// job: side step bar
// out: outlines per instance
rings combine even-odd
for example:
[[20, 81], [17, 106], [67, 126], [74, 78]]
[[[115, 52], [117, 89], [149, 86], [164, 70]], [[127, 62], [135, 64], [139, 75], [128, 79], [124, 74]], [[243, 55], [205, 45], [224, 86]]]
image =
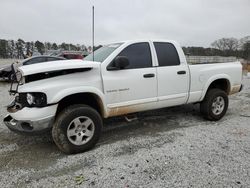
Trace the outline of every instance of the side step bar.
[[127, 122], [131, 122], [137, 120], [138, 120], [138, 118], [136, 114], [131, 114], [129, 115], [128, 115], [124, 117]]

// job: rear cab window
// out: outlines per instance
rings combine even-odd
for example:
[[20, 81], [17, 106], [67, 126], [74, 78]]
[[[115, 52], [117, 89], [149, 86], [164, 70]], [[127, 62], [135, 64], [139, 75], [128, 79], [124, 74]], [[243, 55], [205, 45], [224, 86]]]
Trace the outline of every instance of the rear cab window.
[[153, 43], [156, 51], [158, 62], [159, 66], [175, 66], [180, 65], [180, 61], [179, 56], [175, 47], [173, 44], [166, 42], [155, 42]]

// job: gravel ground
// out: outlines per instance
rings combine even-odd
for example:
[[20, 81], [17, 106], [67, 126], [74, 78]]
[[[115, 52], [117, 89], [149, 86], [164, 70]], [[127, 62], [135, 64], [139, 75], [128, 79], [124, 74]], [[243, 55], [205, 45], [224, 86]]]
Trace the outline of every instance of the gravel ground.
[[250, 187], [250, 76], [243, 80], [245, 87], [242, 92], [230, 97], [230, 104], [226, 116], [218, 122], [211, 122], [203, 120], [199, 113], [199, 105], [187, 105], [142, 113], [138, 114], [139, 119], [133, 122], [127, 123], [121, 118], [111, 119], [105, 122], [103, 134], [97, 146], [91, 151], [75, 155], [66, 155], [60, 152], [54, 144], [50, 135], [28, 137], [15, 134], [8, 130], [1, 121], [6, 113], [4, 106], [8, 104], [10, 99], [7, 92], [9, 85], [0, 82], [0, 187], [100, 187], [224, 187]]

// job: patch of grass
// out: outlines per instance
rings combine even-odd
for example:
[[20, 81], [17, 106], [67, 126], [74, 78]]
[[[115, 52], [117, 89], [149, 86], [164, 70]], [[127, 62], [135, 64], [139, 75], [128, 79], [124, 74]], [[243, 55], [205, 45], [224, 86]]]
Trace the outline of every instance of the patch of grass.
[[75, 177], [75, 182], [77, 185], [81, 185], [85, 180], [86, 182], [86, 180], [82, 174], [80, 175]]

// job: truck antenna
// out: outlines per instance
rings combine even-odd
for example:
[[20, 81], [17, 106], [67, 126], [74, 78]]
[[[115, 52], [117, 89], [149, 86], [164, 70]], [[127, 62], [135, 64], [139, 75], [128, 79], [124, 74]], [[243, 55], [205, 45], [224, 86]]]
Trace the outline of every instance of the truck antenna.
[[93, 58], [93, 62], [94, 60], [94, 4], [92, 7], [92, 48]]

